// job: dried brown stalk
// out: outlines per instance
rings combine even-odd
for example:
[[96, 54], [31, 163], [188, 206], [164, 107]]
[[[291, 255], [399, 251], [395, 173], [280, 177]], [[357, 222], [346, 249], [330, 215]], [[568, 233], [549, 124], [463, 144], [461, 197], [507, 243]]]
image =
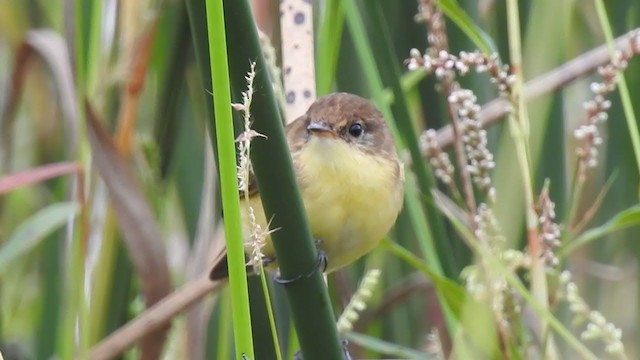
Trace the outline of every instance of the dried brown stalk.
[[226, 282], [212, 282], [209, 278], [207, 272], [194, 280], [184, 285], [179, 289], [147, 309], [142, 314], [125, 325], [104, 339], [89, 351], [87, 358], [97, 360], [110, 359], [119, 355], [131, 347], [141, 339], [148, 334], [162, 328], [178, 314], [202, 299], [206, 295], [222, 286]]
[[151, 25], [140, 37], [136, 42], [132, 50], [133, 55], [127, 83], [124, 88], [123, 99], [123, 105], [118, 120], [118, 126], [115, 138], [118, 149], [122, 155], [126, 157], [130, 154], [133, 134], [137, 118], [139, 98], [144, 86], [144, 82], [147, 68], [149, 64], [156, 34], [157, 22], [154, 21]]

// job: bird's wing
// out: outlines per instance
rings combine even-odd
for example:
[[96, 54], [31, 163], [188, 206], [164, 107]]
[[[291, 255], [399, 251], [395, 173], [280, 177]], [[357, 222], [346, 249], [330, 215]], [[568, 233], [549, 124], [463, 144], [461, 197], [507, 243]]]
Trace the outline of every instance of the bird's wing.
[[[288, 145], [291, 151], [293, 152], [303, 145], [304, 141], [304, 137], [303, 132], [305, 131], [308, 124], [308, 120], [306, 115], [302, 115], [294, 121], [288, 124], [285, 128], [285, 134], [287, 135]], [[248, 193], [250, 197], [255, 196], [258, 192], [258, 187], [255, 175], [252, 170], [249, 175]], [[239, 194], [241, 198], [245, 196], [244, 192], [240, 190]]]

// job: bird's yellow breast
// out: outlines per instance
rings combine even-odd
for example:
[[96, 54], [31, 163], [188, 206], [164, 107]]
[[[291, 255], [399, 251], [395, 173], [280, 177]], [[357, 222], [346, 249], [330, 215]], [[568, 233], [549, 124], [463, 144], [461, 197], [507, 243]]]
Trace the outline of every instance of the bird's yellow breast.
[[397, 160], [367, 153], [339, 139], [314, 137], [294, 156], [297, 165], [298, 180], [311, 230], [314, 237], [321, 241], [320, 247], [326, 252], [328, 264], [327, 272], [345, 266], [373, 249], [392, 227], [401, 208], [403, 195], [403, 176]]
[[[345, 142], [337, 139], [314, 137], [292, 156], [296, 167], [296, 174], [311, 231], [315, 239], [320, 241], [319, 247], [324, 251], [327, 257], [327, 272], [334, 271], [356, 260], [373, 249], [392, 227], [402, 206], [404, 181], [402, 169], [397, 161], [380, 156], [373, 156], [357, 149]], [[254, 196], [249, 203], [254, 211], [257, 223], [265, 229], [267, 223], [259, 196]], [[244, 212], [245, 236], [252, 231], [248, 224], [247, 213], [247, 204], [243, 202]], [[273, 248], [269, 238], [262, 252], [267, 256], [273, 256]]]

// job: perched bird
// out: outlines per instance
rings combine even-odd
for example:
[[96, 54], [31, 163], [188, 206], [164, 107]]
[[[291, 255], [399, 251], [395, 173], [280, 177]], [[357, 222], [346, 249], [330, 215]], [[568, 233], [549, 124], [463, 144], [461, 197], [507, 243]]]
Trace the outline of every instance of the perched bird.
[[[333, 93], [320, 98], [311, 105], [307, 112], [286, 127], [286, 136], [291, 154], [298, 183], [311, 231], [319, 248], [326, 256], [326, 272], [331, 272], [348, 265], [373, 249], [392, 227], [402, 206], [403, 200], [404, 173], [389, 129], [381, 113], [366, 99], [349, 93]], [[249, 202], [241, 197], [243, 212], [244, 233], [248, 235], [248, 207], [252, 206], [258, 223], [265, 229], [267, 222], [256, 185], [250, 187]], [[215, 264], [210, 276], [213, 280], [227, 277], [226, 255]], [[268, 238], [262, 252], [271, 268], [278, 265], [271, 242]]]

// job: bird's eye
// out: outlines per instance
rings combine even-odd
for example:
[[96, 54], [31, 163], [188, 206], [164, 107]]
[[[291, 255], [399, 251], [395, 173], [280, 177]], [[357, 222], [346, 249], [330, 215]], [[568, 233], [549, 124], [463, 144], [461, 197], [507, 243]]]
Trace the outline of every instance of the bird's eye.
[[354, 137], [360, 137], [364, 131], [364, 130], [361, 124], [358, 123], [352, 124], [349, 129], [349, 134]]

